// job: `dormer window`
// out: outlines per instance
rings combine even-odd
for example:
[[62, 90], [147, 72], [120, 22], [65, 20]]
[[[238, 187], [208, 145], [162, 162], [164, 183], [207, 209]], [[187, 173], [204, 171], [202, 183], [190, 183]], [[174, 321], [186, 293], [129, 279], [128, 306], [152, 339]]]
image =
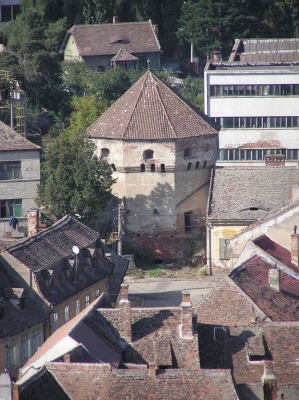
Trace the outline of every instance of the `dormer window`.
[[101, 151], [101, 157], [106, 158], [108, 158], [110, 153], [109, 149], [105, 148], [102, 148]]
[[154, 158], [154, 151], [149, 149], [147, 151], [146, 149], [143, 153], [143, 159], [146, 160], [150, 160]]

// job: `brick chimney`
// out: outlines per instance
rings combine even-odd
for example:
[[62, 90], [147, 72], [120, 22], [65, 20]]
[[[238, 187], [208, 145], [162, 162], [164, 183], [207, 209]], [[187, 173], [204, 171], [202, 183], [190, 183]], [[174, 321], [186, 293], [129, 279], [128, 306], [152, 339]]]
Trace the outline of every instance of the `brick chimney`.
[[39, 221], [39, 211], [37, 210], [30, 210], [28, 213], [28, 235], [29, 237], [33, 236], [37, 234], [39, 230], [39, 225], [38, 227]]
[[275, 400], [279, 397], [277, 397], [278, 393], [278, 389], [277, 380], [274, 374], [273, 367], [273, 362], [269, 361], [264, 361], [264, 372], [262, 378], [264, 397], [265, 400]]
[[113, 16], [113, 24], [114, 24], [118, 23], [118, 16]]
[[121, 283], [121, 299], [119, 303], [119, 315], [120, 327], [119, 332], [120, 330], [120, 335], [123, 339], [129, 343], [132, 341], [131, 330], [131, 305], [129, 300], [128, 299], [128, 291], [129, 285], [125, 283]]
[[276, 290], [274, 291], [279, 292], [281, 291], [280, 286], [280, 270], [275, 268], [276, 269], [269, 269], [268, 280], [269, 285], [271, 289]]
[[296, 233], [291, 235], [291, 261], [297, 265], [298, 267], [298, 233], [297, 235]]
[[64, 362], [66, 363], [70, 363], [71, 362], [70, 358], [70, 354], [69, 353], [65, 353], [67, 354], [64, 354]]
[[12, 389], [12, 400], [19, 400], [19, 385], [15, 384], [13, 384]]
[[193, 341], [193, 326], [192, 319], [193, 315], [192, 304], [190, 301], [190, 292], [188, 291], [183, 291], [182, 294], [182, 303], [180, 304], [181, 310], [181, 318], [180, 333], [182, 338], [185, 339], [192, 339]]
[[149, 362], [148, 364], [149, 376], [152, 377], [156, 377], [156, 371], [157, 367], [155, 362]]

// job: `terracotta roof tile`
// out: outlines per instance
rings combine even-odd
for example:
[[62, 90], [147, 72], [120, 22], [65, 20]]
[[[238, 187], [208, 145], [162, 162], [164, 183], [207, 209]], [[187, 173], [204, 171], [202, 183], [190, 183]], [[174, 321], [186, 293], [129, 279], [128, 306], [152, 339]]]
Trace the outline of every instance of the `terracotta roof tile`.
[[76, 25], [69, 30], [62, 46], [63, 51], [70, 34], [72, 35], [76, 44], [81, 57], [104, 55], [115, 55], [118, 51], [120, 47], [128, 52], [132, 54], [161, 52], [160, 45], [152, 26], [151, 22], [137, 22], [110, 24]]
[[190, 105], [175, 93], [150, 72], [148, 71], [119, 99], [96, 121], [87, 129], [88, 135], [92, 138], [102, 138], [132, 140], [165, 140], [192, 137], [196, 137], [204, 135], [216, 135], [220, 129], [212, 120], [199, 110]]
[[7, 125], [0, 121], [0, 150], [3, 151], [29, 150], [40, 150], [40, 147], [34, 144], [12, 129]]

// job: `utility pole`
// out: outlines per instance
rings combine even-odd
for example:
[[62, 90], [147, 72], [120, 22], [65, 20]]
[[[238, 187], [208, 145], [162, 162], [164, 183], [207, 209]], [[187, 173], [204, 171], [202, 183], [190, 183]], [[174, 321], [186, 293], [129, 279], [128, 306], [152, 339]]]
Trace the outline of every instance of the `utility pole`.
[[118, 206], [118, 255], [122, 256], [122, 207], [120, 203]]

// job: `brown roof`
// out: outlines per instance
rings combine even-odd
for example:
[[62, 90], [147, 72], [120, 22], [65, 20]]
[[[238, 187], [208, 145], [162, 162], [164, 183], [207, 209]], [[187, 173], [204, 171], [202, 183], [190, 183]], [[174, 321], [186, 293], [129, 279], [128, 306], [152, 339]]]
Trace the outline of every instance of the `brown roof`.
[[115, 56], [110, 60], [113, 61], [137, 61], [138, 59], [138, 58], [129, 53], [123, 49], [119, 49], [119, 50]]
[[0, 150], [3, 151], [29, 150], [40, 150], [40, 147], [34, 144], [12, 129], [7, 125], [0, 121]]
[[72, 35], [81, 57], [104, 55], [115, 55], [118, 51], [120, 47], [132, 54], [143, 53], [160, 53], [161, 50], [159, 42], [153, 28], [151, 21], [147, 21], [145, 22], [135, 22], [111, 24], [89, 25], [75, 25], [68, 31], [62, 46], [62, 52], [64, 50], [70, 35]]
[[[58, 385], [72, 400], [82, 400], [87, 398], [93, 400], [100, 399], [118, 400], [121, 398], [134, 400], [157, 399], [190, 399], [229, 400], [238, 399], [232, 379], [230, 371], [224, 370], [204, 370], [200, 369], [190, 370], [158, 370], [155, 377], [150, 377], [148, 370], [129, 369], [125, 370], [110, 370], [109, 365], [88, 364], [50, 363], [45, 366], [43, 370], [47, 375], [47, 379], [40, 373], [31, 377], [28, 381], [20, 385], [20, 400], [54, 399], [44, 392], [40, 381], [39, 375], [43, 376], [44, 385], [49, 388], [51, 395], [56, 394]], [[65, 394], [61, 394], [56, 400], [65, 400]]]
[[165, 140], [218, 134], [219, 128], [212, 120], [199, 110], [189, 104], [183, 99], [176, 94], [148, 70], [123, 96], [119, 99], [96, 121], [87, 129], [88, 135], [92, 138], [102, 138], [132, 140]]

